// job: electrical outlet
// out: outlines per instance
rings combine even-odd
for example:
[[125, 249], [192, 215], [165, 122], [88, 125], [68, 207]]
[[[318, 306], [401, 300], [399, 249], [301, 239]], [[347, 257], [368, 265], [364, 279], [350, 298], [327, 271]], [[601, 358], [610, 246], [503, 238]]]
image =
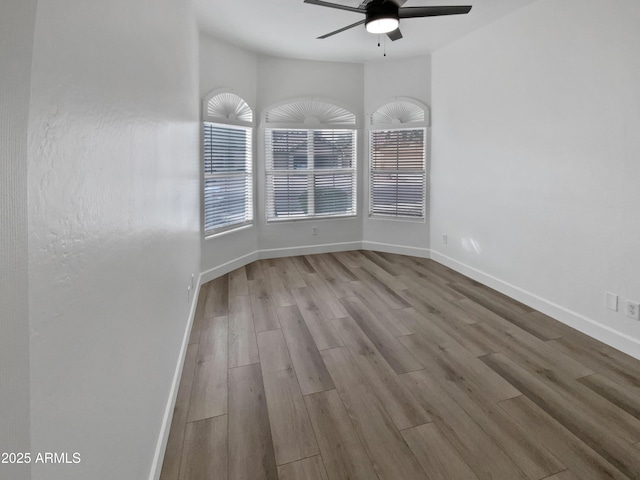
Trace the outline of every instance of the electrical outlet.
[[312, 226], [312, 232], [311, 230], [312, 235], [317, 235], [318, 233], [318, 227], [316, 226]]
[[447, 234], [443, 234], [443, 242], [444, 244], [448, 244], [448, 236]]
[[627, 316], [631, 318], [636, 320], [640, 320], [640, 304], [636, 302], [633, 302], [629, 300], [627, 300], [627, 308], [626, 310]]
[[618, 311], [618, 295], [610, 292], [605, 292], [605, 304], [606, 308], [607, 308], [614, 311]]

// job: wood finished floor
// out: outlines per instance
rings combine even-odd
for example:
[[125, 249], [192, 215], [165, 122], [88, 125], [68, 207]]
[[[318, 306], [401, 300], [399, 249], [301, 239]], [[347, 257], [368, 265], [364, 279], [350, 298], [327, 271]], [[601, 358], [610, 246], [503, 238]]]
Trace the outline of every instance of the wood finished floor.
[[430, 260], [366, 251], [357, 251], [257, 261], [204, 285], [200, 292], [160, 480], [569, 480], [640, 479], [640, 362]]

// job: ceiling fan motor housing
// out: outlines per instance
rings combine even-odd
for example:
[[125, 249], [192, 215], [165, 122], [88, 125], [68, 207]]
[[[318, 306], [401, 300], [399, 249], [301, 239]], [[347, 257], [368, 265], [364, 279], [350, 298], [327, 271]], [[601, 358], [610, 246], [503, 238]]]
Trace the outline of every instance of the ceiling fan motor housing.
[[370, 23], [377, 20], [386, 19], [392, 19], [399, 20], [399, 7], [395, 3], [391, 1], [385, 2], [375, 2], [371, 4], [367, 7], [366, 13], [366, 17], [365, 26]]

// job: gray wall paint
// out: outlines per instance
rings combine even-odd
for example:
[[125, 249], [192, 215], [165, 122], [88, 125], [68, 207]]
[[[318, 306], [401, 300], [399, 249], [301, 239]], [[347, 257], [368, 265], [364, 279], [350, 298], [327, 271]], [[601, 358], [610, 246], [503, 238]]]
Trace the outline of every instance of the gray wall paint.
[[[27, 136], [32, 47], [37, 0], [25, 0], [17, 2], [0, 2], [0, 100], [0, 386], [0, 452], [30, 452], [29, 394], [29, 334], [28, 311], [27, 238], [28, 233], [27, 188]], [[0, 464], [0, 477], [15, 480], [26, 480], [30, 478], [30, 466]]]

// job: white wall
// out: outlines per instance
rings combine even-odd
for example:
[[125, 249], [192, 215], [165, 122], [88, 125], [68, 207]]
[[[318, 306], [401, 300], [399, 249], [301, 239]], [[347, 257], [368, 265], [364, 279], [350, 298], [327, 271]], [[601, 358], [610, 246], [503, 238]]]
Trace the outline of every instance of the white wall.
[[[597, 0], [541, 0], [433, 54], [433, 135], [431, 224], [433, 256], [482, 277], [563, 320], [640, 357], [640, 323], [603, 307], [605, 290], [640, 302], [640, 224], [637, 220], [640, 201], [638, 153], [640, 149], [640, 4], [634, 0], [620, 0], [604, 3]], [[445, 232], [450, 240], [445, 246], [441, 239]]]
[[199, 63], [200, 67], [200, 97], [202, 98], [214, 89], [223, 88], [230, 88], [247, 102], [255, 112], [257, 105], [257, 54], [214, 38], [205, 34], [200, 33]]
[[[27, 238], [27, 135], [31, 64], [31, 56], [37, 0], [27, 0], [18, 2], [0, 2], [0, 254], [0, 452], [30, 452], [29, 394], [29, 336], [28, 313]], [[0, 464], [0, 478], [23, 480], [30, 479], [30, 466]]]
[[[386, 58], [381, 61], [365, 63], [364, 88], [364, 102], [366, 114], [370, 115], [380, 106], [396, 97], [410, 97], [420, 101], [430, 107], [431, 102], [431, 57], [426, 56], [403, 59], [394, 59]], [[368, 204], [365, 200], [365, 210], [363, 214], [363, 239], [365, 246], [421, 256], [428, 256], [430, 241], [428, 212], [429, 208], [427, 199], [427, 217], [423, 222], [372, 218], [368, 214]], [[368, 196], [368, 183], [363, 183], [363, 190]], [[363, 181], [368, 182], [366, 174]], [[368, 165], [366, 158], [364, 164]], [[363, 174], [367, 173], [365, 168]], [[429, 193], [427, 188], [427, 198]]]
[[197, 31], [190, 3], [179, 0], [113, 0], [109, 2], [85, 2], [81, 0], [49, 0], [38, 4], [34, 43], [29, 131], [29, 301], [31, 337], [31, 403], [33, 452], [80, 452], [82, 462], [77, 465], [33, 465], [33, 479], [141, 479], [149, 476], [191, 307], [186, 288], [200, 268], [199, 209], [199, 168]]
[[[218, 40], [201, 33], [200, 38], [199, 62], [200, 68], [200, 99], [204, 98], [208, 93], [215, 89], [224, 88], [230, 89], [245, 100], [254, 111], [254, 116], [258, 116], [257, 107], [257, 58], [256, 54]], [[257, 229], [255, 225], [241, 230], [226, 233], [202, 240], [202, 253], [201, 268], [202, 272], [208, 272], [203, 280], [207, 281], [243, 263], [252, 259], [241, 260], [239, 264], [234, 263], [227, 268], [220, 270], [221, 266], [257, 251]], [[257, 154], [254, 150], [254, 162]], [[259, 199], [254, 198], [254, 202]]]
[[[356, 114], [361, 123], [363, 119], [363, 103], [362, 88], [364, 77], [362, 64], [298, 60], [266, 56], [259, 56], [258, 61], [258, 98], [259, 112], [278, 102], [301, 97], [312, 96], [334, 100]], [[357, 217], [341, 219], [307, 220], [266, 224], [264, 204], [264, 136], [261, 128], [257, 134], [258, 144], [258, 163], [257, 167], [258, 189], [258, 245], [264, 250], [335, 244], [347, 244], [351, 242], [360, 242], [362, 237], [362, 203], [360, 198]], [[362, 135], [358, 135], [358, 168], [362, 171]], [[318, 226], [318, 235], [311, 236], [311, 226]], [[294, 250], [287, 254], [302, 253], [311, 249]]]

